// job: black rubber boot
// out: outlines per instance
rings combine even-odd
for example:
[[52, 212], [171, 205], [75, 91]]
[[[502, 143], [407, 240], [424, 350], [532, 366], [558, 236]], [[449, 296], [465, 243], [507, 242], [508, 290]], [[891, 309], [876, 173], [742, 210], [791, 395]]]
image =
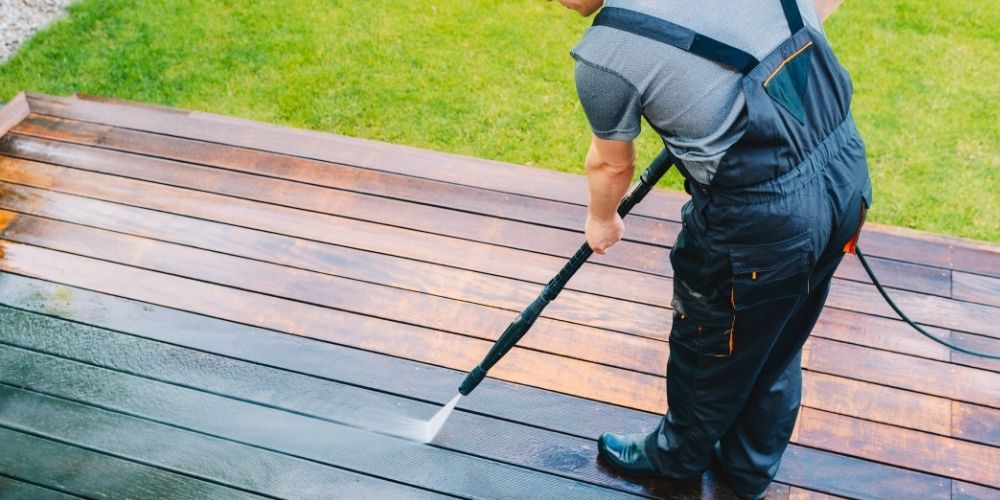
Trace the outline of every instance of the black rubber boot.
[[603, 433], [599, 440], [598, 445], [599, 455], [615, 469], [622, 473], [634, 475], [659, 475], [659, 472], [650, 461], [646, 453], [646, 434], [624, 434]]

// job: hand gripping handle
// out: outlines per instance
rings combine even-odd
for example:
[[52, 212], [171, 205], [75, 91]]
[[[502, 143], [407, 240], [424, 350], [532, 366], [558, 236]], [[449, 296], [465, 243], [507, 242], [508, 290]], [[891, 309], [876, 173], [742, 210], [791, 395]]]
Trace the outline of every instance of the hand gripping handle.
[[[585, 242], [525, 310], [509, 325], [484, 358], [466, 377], [458, 390], [464, 396], [469, 394], [485, 377], [487, 373], [525, 334], [549, 303], [556, 298], [570, 279], [582, 266], [593, 253], [589, 245]], [[624, 218], [651, 190], [673, 164], [671, 155], [665, 148], [653, 161], [640, 177], [639, 181], [620, 203], [617, 213]]]

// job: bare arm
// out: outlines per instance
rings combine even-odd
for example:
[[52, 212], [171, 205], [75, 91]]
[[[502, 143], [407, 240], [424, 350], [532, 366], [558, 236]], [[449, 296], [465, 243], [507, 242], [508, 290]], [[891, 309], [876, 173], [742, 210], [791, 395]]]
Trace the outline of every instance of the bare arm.
[[820, 22], [823, 22], [839, 7], [843, 0], [812, 0], [819, 16]]
[[585, 161], [589, 190], [588, 216], [585, 228], [588, 243], [597, 254], [604, 254], [609, 247], [620, 241], [624, 234], [624, 225], [617, 211], [619, 203], [629, 188], [634, 171], [635, 153], [633, 141], [606, 140], [594, 136]]

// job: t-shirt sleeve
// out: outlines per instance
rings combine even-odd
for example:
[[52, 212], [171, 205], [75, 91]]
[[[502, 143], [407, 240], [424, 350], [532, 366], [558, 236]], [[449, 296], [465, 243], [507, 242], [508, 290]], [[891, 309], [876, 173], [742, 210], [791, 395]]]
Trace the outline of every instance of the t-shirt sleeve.
[[638, 136], [640, 132], [641, 106], [641, 98], [635, 87], [615, 72], [596, 66], [578, 58], [575, 69], [575, 78], [579, 99], [595, 136], [603, 139], [629, 141]]

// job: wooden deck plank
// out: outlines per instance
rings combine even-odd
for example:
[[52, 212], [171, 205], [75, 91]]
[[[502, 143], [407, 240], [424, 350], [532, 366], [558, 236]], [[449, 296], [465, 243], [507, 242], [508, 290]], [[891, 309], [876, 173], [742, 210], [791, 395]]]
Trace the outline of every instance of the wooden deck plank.
[[[949, 434], [950, 430], [946, 424], [950, 417], [950, 407], [929, 397], [855, 381], [837, 380], [817, 374], [806, 373], [806, 403], [824, 409], [928, 431]], [[98, 245], [103, 245], [103, 249], [111, 249], [128, 253], [130, 242], [105, 236], [96, 239], [90, 248], [96, 250], [90, 254], [112, 259], [110, 254], [102, 253]], [[567, 344], [553, 343], [551, 352], [560, 355], [571, 353], [574, 347], [595, 351], [602, 345], [595, 344], [593, 334], [588, 334], [578, 337], [585, 340]], [[654, 350], [643, 350], [638, 353], [637, 358], [651, 360], [650, 365], [657, 367], [663, 374], [668, 353], [664, 345]], [[163, 259], [167, 267], [152, 266], [157, 269], [181, 276], [191, 276], [185, 269], [168, 267], [177, 260], [182, 260], [183, 255], [170, 252]], [[623, 352], [615, 351], [609, 353], [594, 352], [591, 356], [598, 362], [609, 365], [627, 367], [614, 362]], [[198, 269], [223, 269], [226, 267], [214, 262], [210, 256], [186, 260], [198, 263]], [[31, 229], [26, 230], [15, 224], [10, 229], [16, 233], [16, 240], [32, 244]], [[72, 243], [87, 241], [87, 237], [69, 230], [56, 231]], [[87, 254], [88, 247], [60, 246], [58, 242], [49, 242], [48, 247]], [[255, 276], [263, 274], [242, 263], [238, 267], [246, 271], [244, 275]], [[261, 290], [260, 285], [237, 284], [241, 287], [281, 295], [273, 290]], [[134, 258], [125, 257], [116, 259], [147, 267], [153, 264], [141, 262]], [[826, 398], [825, 389], [831, 389], [841, 397]], [[265, 277], [264, 281], [270, 284], [279, 283], [282, 279]], [[532, 339], [537, 335], [545, 340], [545, 331], [532, 333]], [[434, 315], [434, 310], [420, 309], [426, 313]], [[654, 399], [651, 404], [661, 405], [660, 399]], [[499, 327], [486, 333], [497, 334]], [[302, 278], [292, 278], [292, 282], [301, 282]], [[233, 273], [222, 272], [223, 278]], [[534, 346], [531, 342], [525, 342], [526, 347]], [[148, 252], [146, 244], [141, 251]], [[124, 290], [115, 293], [128, 294]], [[285, 293], [290, 297], [295, 294]], [[818, 377], [814, 384], [813, 377]]]
[[[462, 374], [397, 359], [387, 364], [379, 360], [390, 359], [379, 354], [353, 350], [326, 344], [307, 344], [288, 336], [125, 299], [0, 273], [0, 299], [10, 304], [104, 327], [132, 332], [136, 335], [225, 355], [290, 371], [368, 386], [383, 392], [442, 403], [451, 397]], [[468, 410], [593, 439], [605, 430], [649, 431], [657, 422], [657, 416], [506, 383], [488, 378], [472, 397], [463, 399], [458, 411]], [[926, 498], [948, 498], [950, 481], [883, 465], [792, 445], [779, 473], [779, 479], [802, 487], [844, 494], [848, 492], [866, 492], [875, 497], [879, 491], [911, 496], [907, 492]], [[369, 377], [369, 370], [357, 370], [360, 365], [386, 375], [379, 378]], [[238, 340], [251, 337], [254, 346]], [[860, 478], [846, 483], [844, 477]], [[100, 356], [100, 350], [87, 355]]]
[[798, 432], [798, 444], [844, 453], [879, 462], [896, 464], [903, 467], [924, 471], [996, 488], [1000, 486], [1000, 449], [994, 447], [923, 433], [910, 432], [898, 427], [864, 421], [809, 408], [803, 408], [800, 414], [800, 428]]
[[810, 338], [803, 353], [803, 364], [816, 371], [835, 374], [922, 393], [994, 407], [1000, 406], [1000, 386], [997, 373], [926, 359], [873, 350], [862, 347], [820, 338]]
[[954, 481], [952, 499], [955, 500], [994, 500], [1000, 496], [1000, 489], [989, 488], [984, 486], [966, 483], [958, 481]]
[[0, 137], [4, 136], [13, 128], [24, 120], [30, 113], [30, 107], [26, 95], [22, 92], [13, 98], [12, 100], [0, 107]]
[[[579, 228], [585, 213], [583, 208], [554, 202], [541, 206], [538, 199], [409, 177], [245, 149], [234, 149], [227, 146], [33, 115], [16, 129], [19, 134], [96, 146], [266, 176], [387, 197], [490, 216], [486, 221], [468, 225], [452, 235], [475, 240], [545, 253], [568, 256], [574, 252], [582, 239]], [[869, 262], [883, 278], [887, 286], [950, 297], [951, 290], [950, 272], [941, 269], [872, 257]], [[626, 240], [610, 254], [598, 257], [595, 261], [668, 276], [672, 274], [664, 249], [647, 246], [635, 248]], [[2, 150], [22, 158], [71, 166], [85, 164], [95, 153], [86, 148], [65, 152], [43, 153], [46, 143], [25, 142], [19, 137], [12, 137]], [[660, 226], [650, 226], [642, 217], [630, 219], [628, 237], [643, 243], [671, 245], [680, 229], [679, 222], [670, 222]], [[520, 225], [504, 228], [492, 217], [499, 216], [566, 229], [569, 237], [549, 232], [542, 238], [537, 237], [538, 228]], [[837, 275], [866, 282], [868, 278], [857, 261], [850, 259]], [[122, 157], [104, 155], [94, 161], [102, 163], [124, 161]], [[127, 156], [130, 162], [145, 160]]]
[[[584, 208], [558, 203], [537, 207], [539, 200], [413, 178], [383, 174], [360, 185], [350, 182], [360, 177], [376, 175], [372, 171], [322, 163], [246, 150], [235, 150], [219, 145], [209, 145], [221, 149], [208, 157], [185, 157], [189, 151], [196, 151], [206, 143], [194, 143], [171, 149], [170, 153], [184, 160], [239, 171], [304, 182], [317, 194], [293, 196], [286, 187], [276, 186], [270, 189], [247, 187], [239, 195], [264, 201], [283, 202], [259, 198], [260, 193], [281, 192], [286, 205], [325, 211], [315, 203], [303, 205], [299, 201], [329, 198], [330, 192], [313, 187], [319, 185], [375, 194], [402, 200], [448, 208], [447, 223], [428, 223], [443, 217], [420, 213], [427, 207], [412, 207], [413, 213], [374, 206], [386, 201], [370, 197], [338, 202], [336, 215], [352, 215], [367, 220], [426, 230], [434, 233], [568, 257], [583, 241], [578, 227], [585, 215]], [[100, 165], [98, 170], [140, 179], [147, 178], [178, 186], [191, 186], [178, 180], [206, 171], [185, 164], [151, 160], [144, 157], [116, 155], [85, 148], [65, 150], [67, 146], [44, 141], [32, 142], [29, 137], [12, 136], [0, 144], [0, 151], [21, 158], [70, 166]], [[949, 271], [873, 257], [869, 262], [884, 279], [887, 286], [950, 297], [952, 284]], [[672, 276], [665, 249], [649, 245], [639, 246], [627, 241], [607, 256], [598, 256], [594, 261], [667, 276]], [[671, 245], [680, 227], [679, 223], [671, 222], [662, 227], [634, 223], [645, 219], [632, 218], [628, 237], [655, 245]], [[30, 121], [16, 129], [21, 133], [106, 146], [109, 140], [103, 132], [79, 132], [80, 136], [67, 133], [56, 133]], [[868, 278], [856, 260], [850, 259], [837, 276], [867, 282]], [[129, 150], [135, 154], [154, 147], [164, 138], [149, 134]], [[546, 229], [495, 219], [499, 216], [546, 225]], [[144, 172], [160, 172], [167, 177], [154, 179]], [[243, 159], [241, 153], [252, 153], [266, 157]], [[518, 209], [525, 209], [533, 217], [518, 217]], [[179, 175], [183, 169], [194, 169], [188, 176]], [[562, 228], [567, 232], [549, 231], [552, 227]], [[141, 163], [151, 163], [148, 167], [136, 170]], [[463, 217], [474, 221], [458, 224]], [[472, 214], [481, 214], [488, 217], [476, 219]], [[203, 179], [198, 185], [211, 185]], [[308, 163], [287, 165], [291, 161]], [[454, 213], [456, 209], [471, 213]]]
[[953, 296], [959, 299], [996, 307], [1000, 307], [1000, 279], [993, 277], [983, 276], [960, 272], [953, 273]]
[[[174, 168], [144, 169], [148, 174], [131, 173], [131, 179], [150, 178], [157, 181], [169, 181], [174, 186], [190, 188], [197, 186], [211, 186], [211, 190], [231, 196], [278, 204], [284, 206], [296, 206], [296, 200], [332, 199], [328, 190], [325, 197], [317, 193], [311, 196], [296, 191], [315, 189], [309, 186], [271, 179], [236, 174], [199, 167], [183, 167], [175, 164]], [[1000, 336], [991, 326], [1000, 323], [1000, 308], [986, 306], [908, 292], [900, 291], [895, 294], [895, 300], [919, 322], [959, 330], [991, 336]], [[894, 317], [895, 313], [885, 304], [880, 301], [880, 297], [873, 286], [837, 279], [829, 302], [831, 306]], [[107, 166], [108, 162], [91, 162], [86, 165], [101, 165], [96, 171], [114, 172], [118, 176], [124, 172]], [[385, 208], [376, 211], [382, 213], [401, 214], [418, 211], [419, 206], [409, 210]], [[416, 213], [412, 216], [414, 221], [440, 220], [444, 217]], [[349, 201], [337, 201], [335, 207], [353, 207], [365, 204]], [[307, 209], [324, 213], [339, 213], [337, 209], [326, 206], [323, 211], [314, 206]], [[123, 162], [120, 167], [126, 170], [136, 167], [133, 163]], [[471, 222], [459, 223], [459, 227], [476, 227]], [[191, 172], [184, 172], [183, 168], [201, 168]], [[394, 224], [406, 226], [405, 222], [398, 221]], [[92, 170], [96, 167], [87, 166], [87, 170]], [[341, 192], [338, 197], [348, 195]], [[277, 196], [282, 199], [276, 200], [272, 196]], [[298, 202], [298, 209], [304, 205]], [[219, 179], [212, 180], [213, 175]]]
[[[888, 315], [894, 314], [887, 310], [887, 306], [871, 305], [878, 304], [878, 297], [873, 287], [844, 282], [835, 287], [835, 291], [831, 299], [833, 305], [842, 307], [857, 306], [881, 312]], [[953, 302], [949, 302], [944, 299], [937, 299], [911, 294], [903, 297], [904, 305], [916, 305], [921, 307], [919, 311], [924, 311], [923, 306], [928, 304], [934, 307], [921, 314], [932, 321], [936, 321], [935, 314], [943, 312], [953, 312], [964, 313], [965, 309]], [[974, 304], [962, 304], [971, 308], [972, 317], [961, 313], [954, 317], [959, 321], [978, 330], [989, 331], [988, 326], [992, 316], [996, 316], [998, 309]], [[106, 178], [102, 179], [103, 183], [92, 180], [87, 181], [87, 177], [83, 176], [84, 180], [78, 182], [88, 182], [87, 186], [97, 190], [106, 190], [108, 185], [123, 181], [126, 185], [116, 190], [125, 193], [117, 195], [126, 197], [131, 193], [135, 193], [137, 189], [141, 189], [139, 185], [133, 185], [128, 181], [121, 179], [112, 179]], [[193, 198], [187, 206], [197, 203], [207, 204], [209, 200], [216, 200], [206, 193], [183, 192], [173, 191], [174, 189], [161, 186], [151, 186], [147, 185], [146, 190], [155, 190], [159, 188], [168, 191], [163, 194], [163, 197], [175, 196]], [[579, 288], [585, 289], [585, 287], [591, 291], [596, 291], [600, 289], [608, 289], [607, 285], [602, 287], [598, 284], [601, 280], [597, 273], [616, 273], [620, 271], [614, 270], [591, 268], [594, 274], [589, 276], [587, 267], [576, 279], [585, 281], [589, 279], [592, 283], [586, 283]], [[19, 180], [23, 182], [29, 182], [38, 186], [44, 186], [53, 182], [53, 176], [33, 176], [26, 179], [24, 174], [15, 172], [11, 169], [7, 169], [4, 173], [7, 179]], [[61, 167], [37, 164], [30, 164], [35, 170], [52, 169], [52, 174], [61, 173], [60, 181], [62, 181], [63, 185], [70, 184], [75, 180], [67, 178], [82, 173], [69, 170], [59, 170]], [[638, 283], [639, 286], [627, 287], [635, 294], [642, 294], [644, 297], [633, 297], [637, 299], [656, 300], [642, 291], [659, 289], [669, 291], [668, 285], [662, 284], [658, 287], [646, 287], [647, 283]], [[415, 249], [413, 245], [406, 246], [401, 242], [392, 248], [380, 249], [385, 252], [390, 253], [394, 251], [401, 253]], [[640, 274], [632, 277], [632, 281], [653, 281], [657, 279], [663, 279]], [[449, 240], [434, 240], [427, 244], [440, 248], [450, 241], [452, 245], [456, 242]], [[451, 257], [468, 255], [469, 251], [456, 249], [452, 252], [448, 252]], [[357, 241], [364, 241], [368, 231], [359, 230]], [[355, 222], [339, 219], [338, 224], [341, 228], [345, 225], [350, 225]], [[422, 237], [428, 237], [420, 233], [413, 235], [412, 239], [418, 240]], [[620, 281], [611, 276], [605, 282], [619, 283]], [[483, 254], [489, 250], [484, 249], [471, 252], [478, 255]], [[543, 271], [540, 266], [535, 275], [544, 276]], [[491, 260], [485, 267], [493, 267], [497, 262]], [[855, 293], [837, 293], [841, 289], [846, 289]], [[551, 268], [556, 268], [556, 262], [551, 262], [547, 265]], [[527, 255], [522, 254], [522, 257], [529, 257], [541, 258], [527, 253]], [[659, 295], [661, 303], [663, 301], [662, 297], [669, 296], [669, 293]], [[571, 288], [576, 286], [577, 280], [570, 284]], [[304, 218], [310, 215], [320, 217], [315, 214], [303, 214]], [[384, 242], [386, 238], [380, 238], [378, 242]], [[440, 254], [446, 252], [439, 252], [436, 257], [440, 259]], [[344, 234], [343, 230], [339, 232], [340, 236]], [[500, 259], [501, 264], [507, 259]], [[468, 245], [472, 244], [467, 242], [461, 242]], [[541, 282], [545, 279], [536, 278]], [[479, 265], [480, 270], [485, 266]], [[141, 203], [136, 200], [132, 203]], [[401, 236], [401, 240], [406, 238]]]
[[[168, 214], [0, 182], [0, 188], [9, 194], [0, 199], [0, 209], [16, 211], [27, 216], [39, 216], [213, 251], [363, 281], [396, 287], [464, 301], [517, 310], [536, 296], [541, 287], [537, 284], [425, 262], [290, 237], [282, 235]], [[627, 331], [644, 336], [664, 338], [662, 317], [669, 314], [665, 309], [643, 306], [630, 302], [567, 290], [543, 313], [543, 317], [583, 324]], [[600, 311], [616, 310], [620, 318], [611, 322], [601, 318]]]
[[[163, 244], [120, 237], [116, 234], [99, 234], [94, 230], [22, 218], [9, 227], [11, 240], [142, 267], [183, 277], [193, 278], [315, 304], [349, 308], [353, 312], [364, 312], [361, 305], [351, 305], [350, 297], [364, 294], [366, 303], [374, 301], [373, 289], [353, 290], [350, 285], [332, 284], [324, 279], [314, 287], [309, 286], [310, 277], [295, 273], [285, 276], [275, 274], [276, 266], [255, 262], [236, 262], [227, 264], [231, 257], [184, 248], [178, 249]], [[950, 405], [933, 398], [849, 380], [834, 381], [829, 377], [819, 379], [815, 386], [807, 374], [807, 387], [831, 389], [847, 399], [816, 397], [824, 392], [807, 393], [807, 404], [814, 403], [819, 408], [949, 435], [950, 429], [945, 423], [950, 419]], [[616, 361], [622, 352], [604, 353], [607, 345], [596, 342], [597, 332], [577, 332], [578, 341], [573, 341], [574, 334], [571, 330], [565, 338], [555, 337], [543, 351], [559, 355], [567, 355], [612, 366], [622, 366]], [[408, 308], [428, 316], [445, 319], [441, 326], [425, 320], [422, 325], [442, 330], [455, 328], [456, 319], [449, 316], [453, 310], [478, 320], [465, 334], [476, 335], [476, 328], [485, 329], [487, 335], [496, 335], [504, 326], [506, 315], [498, 319], [499, 324], [489, 325], [488, 314], [465, 311], [448, 304], [437, 309], [432, 303], [416, 304], [417, 299], [391, 298], [375, 302], [409, 304]], [[638, 354], [640, 359], [656, 359], [655, 365], [665, 371], [666, 347], [651, 346]], [[543, 329], [530, 338], [548, 342], [550, 333]], [[397, 317], [392, 319], [414, 324], [422, 318]], [[326, 290], [336, 290], [337, 295], [326, 300]], [[546, 347], [528, 342], [523, 346], [535, 348]], [[284, 283], [294, 284], [294, 289], [286, 290]], [[650, 404], [662, 405], [660, 399], [653, 399]], [[366, 314], [379, 314], [379, 309]]]
[[[217, 484], [77, 447], [0, 427], [0, 473], [33, 482], [51, 490], [85, 498], [203, 498], [234, 499], [265, 498]], [[0, 484], [0, 498], [10, 498]]]
[[[417, 260], [442, 263], [455, 267], [545, 284], [566, 259], [479, 243], [459, 240], [401, 228], [382, 226], [366, 222], [195, 191], [43, 164], [0, 157], [0, 180], [46, 189], [138, 206], [282, 234], [298, 238], [340, 245]], [[670, 285], [667, 278], [622, 269], [585, 266], [567, 287], [568, 289], [659, 306], [669, 306], [669, 296], [662, 293]]]
[[[880, 385], [871, 384], [818, 372], [808, 371], [803, 375], [803, 405], [814, 408], [828, 411], [911, 428], [948, 436], [952, 435], [951, 417], [952, 401], [945, 398], [929, 396]], [[982, 442], [978, 439], [969, 439]]]
[[0, 496], [6, 500], [67, 500], [81, 498], [81, 497], [64, 493], [35, 484], [0, 475]]
[[[175, 110], [165, 113], [155, 113], [128, 105], [28, 94], [33, 112], [181, 137], [269, 151], [434, 179], [580, 204], [584, 204], [583, 179], [570, 175], [358, 139], [269, 125], [199, 112], [193, 113]], [[1000, 277], [1000, 246], [873, 225], [869, 225], [862, 238], [870, 255], [891, 257], [912, 262]], [[636, 208], [636, 213], [661, 217], [665, 214], [677, 214], [686, 196], [657, 190]], [[525, 176], [531, 177], [534, 182], [524, 183]]]
[[[518, 311], [498, 309], [491, 304], [482, 305], [279, 265], [232, 256], [29, 216], [20, 216], [7, 229], [5, 238], [9, 240], [124, 264], [317, 305], [492, 341], [496, 340]], [[628, 368], [637, 371], [649, 372], [649, 368], [638, 362], [662, 351], [654, 340], [636, 338], [589, 326], [542, 318], [536, 324], [536, 334], [521, 344], [525, 347], [553, 354]], [[609, 311], [607, 318], [587, 313], [595, 325], [605, 324], [626, 331], [636, 329], [620, 318], [616, 321]], [[663, 312], [661, 317], [669, 317], [669, 312]], [[574, 341], [585, 337], [585, 342]]]
[[[275, 329], [294, 334], [462, 370], [469, 370], [489, 348], [491, 342], [446, 333], [417, 326], [358, 315], [280, 298], [211, 285], [186, 278], [181, 278], [14, 243], [5, 243], [6, 258], [0, 264], [2, 270], [42, 278], [59, 276], [58, 280], [66, 284], [113, 294], [126, 294], [133, 298], [243, 323]], [[650, 408], [649, 393], [665, 403], [661, 378], [516, 347], [492, 373], [498, 378], [530, 385], [542, 384], [548, 389], [594, 399], [613, 395], [616, 403], [635, 408]]]
[[398, 492], [403, 495], [420, 495], [420, 491], [387, 482], [365, 484], [363, 476], [320, 465], [313, 462], [195, 433], [158, 423], [6, 385], [0, 385], [0, 395], [7, 403], [0, 415], [0, 424], [8, 428], [154, 466], [169, 471], [211, 481], [248, 492], [280, 497], [327, 498], [332, 488], [350, 495], [362, 496], [373, 491]]
[[[915, 309], [916, 321], [991, 335], [1000, 335], [988, 327], [995, 321], [1000, 321], [1000, 309], [910, 293], [900, 292], [897, 296], [906, 309]], [[830, 301], [832, 306], [858, 310], [880, 314], [891, 317], [895, 314], [887, 306], [879, 302], [880, 297], [872, 286], [838, 280]], [[64, 183], [72, 184], [72, 180], [65, 177], [82, 175], [82, 173], [53, 166], [45, 165], [52, 175], [60, 174]], [[33, 179], [37, 183], [52, 182], [44, 180], [45, 175], [37, 171], [34, 175], [41, 175], [43, 179]], [[38, 164], [30, 163], [34, 170], [45, 170]], [[145, 188], [169, 190], [173, 188], [157, 186]], [[657, 278], [641, 276], [640, 280], [652, 280]], [[232, 200], [231, 203], [246, 203], [242, 200]], [[594, 273], [604, 270], [595, 268]], [[488, 247], [479, 251], [490, 251]], [[455, 249], [456, 254], [464, 251]], [[117, 179], [107, 179], [111, 183]], [[585, 270], [582, 274], [586, 275], [589, 270]], [[193, 193], [198, 196], [205, 193]], [[632, 287], [633, 292], [639, 287]], [[552, 269], [557, 266], [553, 262]]]
[[[453, 495], [490, 498], [499, 495], [513, 495], [526, 498], [549, 498], [568, 494], [584, 498], [612, 498], [621, 494], [584, 483], [487, 460], [481, 459], [268, 407], [121, 373], [30, 351], [0, 346], [0, 354], [5, 362], [1, 373], [4, 383], [69, 401], [81, 402], [229, 442], [238, 443], [325, 466], [334, 481], [302, 478], [298, 482], [302, 491], [288, 492], [295, 497], [307, 496], [310, 490], [327, 495], [334, 486], [345, 496], [353, 496], [341, 490], [338, 482], [352, 480], [368, 492], [386, 496], [421, 496], [419, 490], [397, 484], [408, 484]], [[369, 484], [362, 484], [363, 476], [346, 472], [359, 470], [391, 481], [367, 480]], [[478, 479], [472, 483], [455, 471], [461, 471]], [[236, 455], [218, 465], [225, 466], [242, 456]], [[336, 477], [336, 471], [329, 466], [347, 469]], [[260, 475], [266, 476], [270, 471], [263, 469]]]
[[844, 498], [838, 496], [792, 487], [789, 492], [788, 500], [834, 500]]
[[989, 444], [996, 447], [1000, 447], [1000, 410], [981, 406], [958, 402], [953, 402], [953, 416], [952, 423], [954, 435], [972, 441]]
[[[451, 396], [461, 371], [474, 364], [506, 323], [578, 244], [582, 178], [548, 172], [532, 177], [527, 169], [181, 111], [28, 95], [30, 116], [0, 141], [0, 227], [5, 227], [0, 270], [24, 275], [0, 274], [0, 303], [12, 292], [19, 305], [55, 316], [85, 316], [88, 323], [126, 323], [192, 347], [218, 349], [242, 363], [279, 362], [261, 372], [321, 378], [289, 408], [266, 408], [264, 386], [232, 384], [215, 374], [212, 383], [251, 396], [254, 415], [323, 411], [321, 387], [331, 382], [349, 395], [375, 391], [376, 398], [428, 412]], [[915, 334], [896, 319], [849, 256], [837, 275], [830, 303], [804, 353], [804, 405], [801, 419], [779, 477], [776, 496], [808, 494], [867, 497], [889, 484], [898, 492], [924, 490], [935, 498], [958, 496], [961, 488], [996, 487], [1000, 363], [956, 353]], [[460, 412], [448, 453], [478, 455], [554, 473], [568, 480], [650, 494], [649, 483], [635, 488], [617, 486], [588, 458], [597, 432], [623, 426], [648, 431], [664, 407], [663, 378], [671, 285], [666, 253], [678, 227], [674, 219], [684, 195], [656, 192], [642, 209], [662, 209], [639, 216], [623, 253], [588, 266], [532, 333], [539, 342], [514, 349], [477, 393], [495, 397]], [[909, 313], [939, 336], [980, 350], [998, 349], [1000, 309], [993, 297], [1000, 270], [1000, 246], [870, 225], [861, 244]], [[303, 355], [304, 345], [335, 358], [365, 358], [405, 380], [408, 368], [429, 376], [427, 381], [387, 381], [346, 369], [327, 369], [319, 355]], [[800, 472], [828, 461], [846, 477], [885, 474], [884, 485], [858, 484], [855, 493]], [[142, 300], [112, 299], [115, 309], [132, 311], [130, 318], [110, 320], [79, 308], [109, 301], [105, 293]], [[548, 453], [502, 441], [509, 428], [541, 443], [558, 434]], [[474, 445], [460, 439], [480, 421], [496, 417], [499, 431]], [[225, 346], [221, 335], [259, 339], [283, 349], [263, 355], [246, 345]], [[153, 316], [195, 326], [205, 323], [221, 329], [202, 341], [203, 330], [174, 333], [177, 323], [152, 324]], [[710, 475], [684, 498], [702, 498], [716, 485]], [[182, 379], [134, 382], [177, 391]], [[72, 297], [25, 297], [28, 289], [72, 293]], [[127, 376], [94, 368], [102, 379], [133, 382]], [[242, 408], [228, 397], [202, 405]], [[136, 347], [114, 370], [143, 355]], [[64, 350], [49, 367], [77, 356]], [[461, 172], [441, 172], [443, 166], [472, 166]], [[546, 410], [540, 415], [524, 411], [526, 403]], [[518, 208], [496, 218], [505, 202]], [[211, 366], [212, 354], [190, 356]], [[302, 371], [299, 358], [316, 360]], [[14, 356], [12, 348], [0, 348], [0, 356]], [[598, 400], [641, 410], [609, 407]]]
[[[967, 348], [974, 349], [984, 352], [1000, 355], [1000, 348], [995, 339], [988, 337], [957, 332], [951, 332], [950, 339], [959, 345]], [[993, 371], [1000, 372], [1000, 359], [990, 359], [961, 352], [953, 349], [950, 353], [950, 358], [952, 363], [975, 367]]]
[[[57, 259], [53, 259], [51, 255], [47, 258], [43, 258], [44, 261], [49, 262], [52, 267], [57, 270], [61, 268], [65, 268]], [[639, 392], [644, 392], [647, 396], [658, 394], [662, 398], [662, 391], [658, 391], [652, 387], [648, 387], [643, 391], [636, 391]], [[526, 383], [537, 383], [538, 377], [528, 377], [530, 380]], [[859, 421], [863, 428], [866, 425], [870, 426], [874, 424], [861, 421]], [[145, 279], [141, 281], [147, 283], [151, 280]], [[388, 352], [388, 350], [384, 348], [380, 349], [380, 350]], [[79, 265], [73, 267], [79, 269]], [[107, 270], [106, 272], [100, 274], [108, 274]], [[155, 289], [160, 287], [154, 286]], [[192, 295], [200, 295], [196, 293]], [[16, 261], [19, 259], [12, 259]], [[114, 273], [117, 275], [121, 273]], [[362, 329], [361, 331], [366, 331]]]
[[[4, 151], [19, 157], [68, 166], [99, 164], [102, 169], [115, 171], [133, 178], [151, 178], [158, 173], [149, 171], [157, 166], [171, 165], [171, 169], [161, 173], [167, 179], [180, 179], [192, 175], [203, 175], [206, 188], [213, 186], [213, 176], [226, 177], [235, 173], [253, 175], [245, 180], [246, 185], [265, 178], [279, 182], [288, 189], [314, 194], [311, 199], [299, 200], [305, 203], [329, 203], [331, 194], [316, 197], [315, 193], [329, 193], [329, 189], [343, 191], [336, 206], [338, 213], [361, 217], [382, 217], [385, 223], [410, 224], [393, 219], [392, 208], [404, 205], [427, 214], [449, 213], [449, 219], [460, 220], [464, 217], [477, 221], [466, 226], [489, 224], [502, 228], [531, 229], [515, 222], [571, 229], [578, 239], [582, 232], [579, 228], [586, 216], [586, 207], [538, 198], [516, 195], [471, 187], [244, 149], [235, 150], [226, 146], [192, 141], [174, 144], [178, 139], [149, 134], [133, 139], [124, 147], [116, 144], [116, 135], [137, 132], [108, 128], [93, 130], [80, 123], [33, 116], [20, 124], [4, 145]], [[679, 227], [675, 222], [638, 216], [631, 219], [635, 241], [665, 246], [673, 242]], [[636, 253], [632, 258], [654, 263], [656, 254]], [[471, 228], [462, 226], [459, 230], [469, 238], [482, 237], [490, 233], [468, 232]], [[571, 254], [575, 247], [563, 246], [558, 254]], [[272, 193], [294, 199], [291, 193]], [[527, 241], [529, 247], [540, 243]], [[657, 263], [662, 271], [668, 267]]]
[[[51, 318], [24, 318], [25, 312], [0, 311], [5, 320], [19, 320], [16, 326], [3, 329], [3, 343], [185, 387], [189, 387], [306, 416], [332, 420], [360, 428], [389, 433], [399, 423], [395, 416], [404, 415], [427, 420], [438, 409], [437, 405], [418, 402], [365, 389], [243, 362], [92, 328], [64, 324]], [[484, 416], [460, 411], [450, 418], [447, 426], [434, 442], [436, 447], [533, 469], [628, 492], [672, 498], [693, 493], [691, 486], [652, 480], [639, 484], [624, 480], [596, 463], [596, 442]], [[95, 345], [103, 346], [101, 350], [87, 349]], [[294, 386], [294, 391], [282, 390]]]
[[[471, 295], [486, 287], [490, 305], [516, 308], [530, 300], [539, 289], [537, 285], [519, 286], [517, 281], [478, 274], [478, 281], [489, 286], [459, 288], [454, 283], [467, 281], [471, 272], [423, 263], [269, 233], [131, 207], [26, 187], [0, 183], [9, 194], [0, 199], [0, 208], [28, 213], [150, 238], [154, 238], [233, 255], [237, 255], [383, 284], [387, 275], [399, 286], [446, 297], [480, 302]], [[814, 335], [897, 352], [948, 361], [951, 355], [948, 349], [913, 332], [899, 321], [873, 317], [863, 317], [855, 313], [829, 308], [824, 311]], [[575, 292], [566, 290], [550, 308], [553, 318], [567, 301], [573, 302]], [[621, 311], [624, 318], [636, 318], [619, 304], [615, 309]], [[666, 365], [650, 365], [651, 372], [662, 373]], [[405, 264], [413, 273], [391, 272]], [[929, 328], [936, 334], [946, 338], [950, 332]], [[442, 275], [441, 283], [436, 286], [434, 278]], [[970, 362], [981, 363], [979, 358], [972, 358]], [[657, 363], [646, 358], [643, 362]]]

